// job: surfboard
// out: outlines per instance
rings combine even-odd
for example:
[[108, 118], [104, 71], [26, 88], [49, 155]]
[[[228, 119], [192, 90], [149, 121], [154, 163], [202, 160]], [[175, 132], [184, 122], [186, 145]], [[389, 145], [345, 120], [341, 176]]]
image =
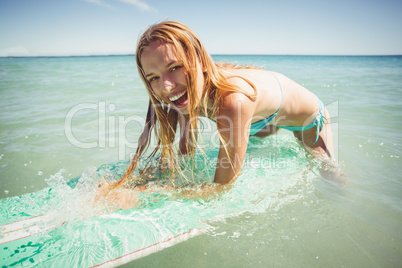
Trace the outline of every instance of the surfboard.
[[39, 215], [41, 216], [36, 216], [22, 220], [0, 226], [0, 245], [14, 241], [32, 236], [40, 233], [45, 232], [60, 226], [55, 225], [51, 225], [46, 227], [47, 228], [42, 228], [44, 222], [48, 221], [50, 219], [45, 215]]
[[187, 232], [178, 234], [178, 235], [171, 237], [164, 241], [160, 242], [154, 244], [137, 250], [129, 253], [117, 258], [110, 260], [104, 262], [98, 265], [92, 266], [93, 267], [114, 267], [125, 264], [140, 258], [147, 256], [151, 254], [185, 241], [193, 237], [201, 234], [207, 231], [205, 228], [197, 228], [195, 229], [191, 229]]
[[[36, 192], [15, 197], [0, 199], [0, 263], [5, 266], [23, 265], [25, 267], [35, 266], [70, 267], [114, 267], [127, 263], [209, 232], [213, 233], [212, 221], [234, 217], [245, 212], [256, 213], [265, 211], [268, 207], [284, 203], [281, 192], [303, 181], [298, 174], [306, 172], [308, 160], [301, 151], [294, 150], [292, 144], [286, 147], [280, 142], [269, 140], [257, 140], [249, 150], [253, 152], [253, 156], [244, 172], [244, 176], [238, 178], [230, 191], [223, 196], [212, 200], [192, 199], [172, 199], [157, 193], [144, 194], [141, 205], [127, 210], [120, 210], [113, 213], [80, 218], [75, 216], [74, 211], [85, 212], [85, 204], [87, 204], [86, 185], [85, 174], [67, 182], [59, 175], [55, 176], [54, 181], [48, 183], [50, 187]], [[127, 167], [127, 163], [122, 164], [108, 164], [94, 170], [102, 176], [108, 173], [121, 177]], [[266, 147], [278, 146], [289, 153], [266, 157]], [[200, 177], [206, 177], [206, 172], [214, 172], [215, 165], [208, 165], [208, 170], [199, 167]], [[216, 157], [218, 152], [214, 152], [210, 158]]]
[[[23, 252], [22, 250], [35, 245], [37, 249], [41, 249], [42, 245], [59, 244], [59, 249], [67, 252], [73, 248], [73, 244], [80, 238], [74, 240], [69, 238], [71, 232], [80, 232], [79, 238], [85, 235], [107, 240], [109, 238], [101, 238], [106, 233], [102, 230], [96, 231], [94, 235], [92, 231], [100, 226], [106, 226], [105, 230], [111, 230], [111, 226], [110, 222], [117, 222], [121, 224], [127, 224], [125, 228], [134, 230], [131, 232], [127, 232], [126, 236], [134, 238], [129, 242], [130, 246], [125, 245], [114, 252], [103, 257], [89, 258], [80, 266], [91, 267], [115, 267], [159, 251], [185, 241], [193, 237], [207, 232], [208, 228], [204, 225], [199, 224], [193, 228], [188, 225], [177, 228], [165, 222], [165, 226], [155, 222], [154, 227], [159, 225], [159, 228], [150, 228], [151, 219], [157, 217], [159, 207], [145, 213], [138, 213], [138, 211], [131, 211], [132, 215], [130, 216], [125, 213], [120, 214], [116, 213], [109, 215], [104, 215], [86, 220], [84, 220], [85, 224], [81, 222], [75, 222], [71, 224], [65, 221], [60, 222], [54, 219], [54, 213], [35, 216], [13, 222], [7, 223], [0, 226], [0, 256], [6, 266], [21, 262], [26, 266], [39, 262], [44, 265], [47, 261], [52, 264], [64, 266], [66, 263], [66, 254], [57, 254], [57, 250], [53, 251], [49, 250], [39, 253], [40, 258], [35, 258], [32, 251], [27, 251]], [[148, 224], [143, 221], [134, 222], [143, 215], [149, 220]], [[110, 239], [106, 244], [112, 242], [114, 237], [124, 237], [123, 233], [115, 236], [109, 235]], [[114, 229], [111, 233], [118, 232], [118, 226], [112, 223]], [[63, 244], [69, 244], [72, 246], [65, 249]], [[43, 259], [47, 256], [48, 260], [43, 263]], [[153, 236], [153, 232], [161, 234]], [[88, 243], [84, 239], [80, 243]], [[67, 225], [71, 225], [67, 228], [63, 228]], [[135, 223], [130, 224], [131, 220]], [[56, 240], [61, 241], [58, 244]]]
[[[80, 266], [89, 267], [115, 267], [159, 251], [207, 232], [208, 226], [197, 221], [192, 221], [181, 225], [177, 222], [169, 220], [177, 217], [173, 215], [169, 216], [168, 209], [163, 209], [163, 204], [153, 204], [151, 200], [149, 205], [141, 208], [124, 211], [119, 211], [113, 214], [96, 216], [80, 221], [69, 222], [63, 213], [67, 209], [63, 207], [58, 213], [52, 210], [47, 213], [29, 217], [23, 208], [28, 203], [39, 209], [28, 212], [34, 214], [43, 211], [45, 207], [43, 204], [47, 202], [54, 203], [58, 203], [56, 194], [49, 194], [47, 201], [43, 202], [43, 196], [52, 191], [45, 189], [37, 193], [32, 193], [17, 197], [8, 198], [0, 200], [0, 204], [3, 209], [14, 211], [16, 206], [22, 207], [19, 212], [9, 218], [10, 222], [0, 225], [0, 259], [7, 267], [17, 263], [22, 263], [26, 266], [39, 263], [46, 266], [47, 262], [57, 266], [71, 265], [71, 261], [66, 261], [71, 254], [58, 254], [58, 251], [74, 252], [74, 244], [86, 244], [90, 240], [93, 244], [98, 239], [110, 244], [115, 240], [119, 240], [126, 236], [132, 238], [126, 243], [116, 243], [116, 247], [112, 247], [112, 255], [105, 252], [104, 256], [88, 257], [92, 253], [83, 251], [84, 262], [79, 263]], [[79, 176], [66, 183], [73, 189], [78, 182]], [[158, 222], [159, 210], [165, 210], [166, 216], [163, 221]], [[42, 252], [42, 248], [53, 244], [58, 245], [55, 250], [48, 249]], [[184, 206], [171, 209], [176, 216]], [[119, 224], [125, 225], [127, 232], [119, 232]], [[77, 239], [71, 238], [71, 233], [79, 234]], [[28, 248], [37, 248], [36, 252], [25, 250]], [[23, 218], [12, 222], [12, 218]], [[94, 238], [87, 240], [85, 236]], [[107, 237], [101, 237], [107, 233]]]
[[[118, 211], [111, 214], [94, 215], [87, 218], [77, 217], [73, 212], [79, 210], [86, 205], [86, 189], [94, 186], [85, 178], [89, 176], [103, 176], [113, 174], [120, 178], [127, 167], [127, 162], [102, 165], [94, 172], [92, 171], [65, 182], [61, 174], [55, 174], [48, 183], [51, 187], [32, 193], [0, 200], [0, 219], [0, 257], [1, 263], [7, 266], [22, 264], [27, 267], [39, 264], [45, 266], [49, 264], [60, 267], [74, 266], [74, 262], [80, 267], [115, 267], [162, 250], [206, 232], [211, 227], [201, 221], [204, 217], [199, 217], [194, 209], [194, 200], [171, 202], [168, 197], [163, 197], [158, 194], [144, 197], [141, 207]], [[192, 214], [187, 220], [182, 211], [186, 211]], [[102, 251], [102, 254], [93, 254], [93, 251]], [[77, 252], [77, 244], [81, 251]]]
[[[66, 223], [64, 222], [60, 225], [52, 224], [44, 226], [44, 222], [48, 222], [52, 219], [47, 215], [41, 215], [6, 224], [0, 226], [0, 243], [5, 249], [10, 242], [14, 242], [14, 248], [19, 239], [21, 245], [16, 247], [19, 248], [24, 245], [24, 241], [29, 240], [30, 237], [49, 231], [62, 226]], [[149, 245], [143, 244], [136, 249], [115, 258], [107, 260], [101, 263], [93, 263], [88, 267], [115, 267], [138, 259], [185, 241], [191, 238], [207, 232], [207, 228], [194, 228], [187, 231], [174, 235], [173, 235], [164, 240]]]

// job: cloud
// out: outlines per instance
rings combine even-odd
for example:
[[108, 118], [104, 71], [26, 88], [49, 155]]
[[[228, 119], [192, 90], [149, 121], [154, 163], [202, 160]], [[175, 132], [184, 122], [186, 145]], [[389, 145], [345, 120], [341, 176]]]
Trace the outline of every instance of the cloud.
[[120, 0], [120, 1], [128, 4], [133, 5], [137, 7], [142, 11], [155, 12], [157, 12], [157, 10], [151, 7], [146, 3], [141, 1], [142, 0]]
[[103, 3], [102, 0], [84, 0], [87, 2], [98, 5], [102, 7], [108, 8], [111, 9], [116, 9], [113, 6]]
[[[141, 11], [152, 12], [156, 12], [158, 11], [154, 8], [153, 8], [146, 3], [140, 0], [118, 0], [121, 2], [131, 5], [135, 6], [141, 10]], [[111, 9], [115, 9], [114, 7], [110, 5], [103, 2], [103, 0], [83, 0], [85, 1], [100, 6]]]

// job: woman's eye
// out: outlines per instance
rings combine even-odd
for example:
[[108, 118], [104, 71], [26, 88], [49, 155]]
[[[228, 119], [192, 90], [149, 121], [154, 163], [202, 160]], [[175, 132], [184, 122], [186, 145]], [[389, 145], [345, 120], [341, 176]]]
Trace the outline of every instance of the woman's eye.
[[152, 82], [158, 79], [158, 77], [153, 77], [149, 79], [149, 82]]
[[172, 68], [171, 71], [174, 71], [180, 68], [182, 66], [176, 66]]

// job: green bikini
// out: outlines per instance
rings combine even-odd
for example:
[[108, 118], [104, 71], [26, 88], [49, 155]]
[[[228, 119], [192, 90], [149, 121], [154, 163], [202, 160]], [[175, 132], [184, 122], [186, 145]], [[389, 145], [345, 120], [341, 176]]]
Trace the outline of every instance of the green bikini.
[[[315, 144], [318, 140], [320, 131], [322, 130], [324, 135], [324, 143], [326, 143], [326, 140], [324, 128], [324, 124], [327, 124], [328, 122], [327, 118], [324, 115], [324, 105], [318, 97], [316, 96], [320, 106], [319, 111], [315, 119], [309, 125], [305, 126], [276, 126], [276, 127], [284, 129], [291, 131], [302, 131], [310, 129], [317, 126], [317, 133], [315, 142], [312, 144]], [[283, 91], [280, 82], [276, 76], [274, 76], [278, 82], [281, 92], [281, 103], [279, 107], [275, 113], [268, 117], [256, 122], [251, 124], [250, 131], [250, 135], [252, 136], [258, 133], [264, 128], [275, 118], [279, 111], [281, 107], [283, 100]], [[331, 158], [333, 157], [328, 150]], [[211, 117], [210, 119], [214, 121]]]
[[[314, 145], [317, 141], [319, 136], [320, 129], [323, 129], [323, 123], [327, 124], [327, 120], [323, 113], [324, 111], [324, 106], [322, 102], [320, 101], [318, 97], [317, 96], [318, 103], [319, 101], [320, 109], [318, 114], [316, 117], [313, 122], [306, 126], [277, 126], [277, 127], [285, 129], [292, 131], [302, 131], [307, 130], [315, 126], [317, 126], [317, 136], [316, 140], [314, 143]], [[260, 131], [267, 125], [275, 118], [279, 111], [281, 107], [283, 100], [283, 91], [280, 83], [276, 76], [274, 76], [278, 82], [281, 92], [281, 103], [279, 107], [275, 113], [268, 117], [264, 119], [257, 122], [251, 124], [250, 133], [250, 135], [254, 135]]]
[[[309, 125], [305, 126], [276, 126], [279, 128], [285, 129], [291, 131], [302, 131], [310, 129], [317, 126], [317, 132], [316, 139], [314, 145], [318, 140], [320, 131], [322, 130], [324, 135], [324, 144], [326, 140], [324, 128], [324, 124], [327, 124], [328, 122], [327, 118], [324, 115], [324, 106], [321, 100], [317, 97], [320, 107], [319, 111], [315, 119]], [[281, 103], [278, 109], [275, 113], [268, 117], [260, 121], [251, 124], [250, 131], [250, 135], [255, 135], [265, 127], [275, 118], [279, 111], [281, 107], [283, 100], [283, 91], [280, 83], [276, 76], [275, 77], [278, 82], [281, 92], [282, 100], [281, 98]]]

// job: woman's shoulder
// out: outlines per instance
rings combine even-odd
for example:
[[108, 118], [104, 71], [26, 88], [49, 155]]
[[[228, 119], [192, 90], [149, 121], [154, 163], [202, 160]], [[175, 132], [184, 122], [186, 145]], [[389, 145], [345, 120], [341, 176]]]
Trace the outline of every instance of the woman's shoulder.
[[254, 90], [252, 86], [249, 82], [252, 82], [249, 77], [245, 76], [244, 76], [240, 73], [232, 76], [227, 76], [226, 78], [229, 83], [241, 89], [250, 94], [253, 94]]
[[241, 86], [246, 86], [247, 82], [244, 80], [246, 79], [250, 81], [254, 84], [268, 84], [277, 83], [279, 79], [283, 81], [289, 79], [284, 75], [280, 73], [268, 70], [260, 69], [236, 69], [225, 74], [226, 78], [232, 82], [230, 83], [237, 83]]
[[[245, 104], [250, 101], [251, 101], [249, 97], [242, 92], [232, 91], [226, 91], [228, 92], [223, 92], [220, 99], [221, 99], [221, 105], [222, 105], [226, 107], [235, 106], [239, 103]], [[243, 84], [241, 81], [235, 85], [239, 87], [243, 90], [250, 95], [254, 95], [254, 89], [246, 83], [247, 84]]]

